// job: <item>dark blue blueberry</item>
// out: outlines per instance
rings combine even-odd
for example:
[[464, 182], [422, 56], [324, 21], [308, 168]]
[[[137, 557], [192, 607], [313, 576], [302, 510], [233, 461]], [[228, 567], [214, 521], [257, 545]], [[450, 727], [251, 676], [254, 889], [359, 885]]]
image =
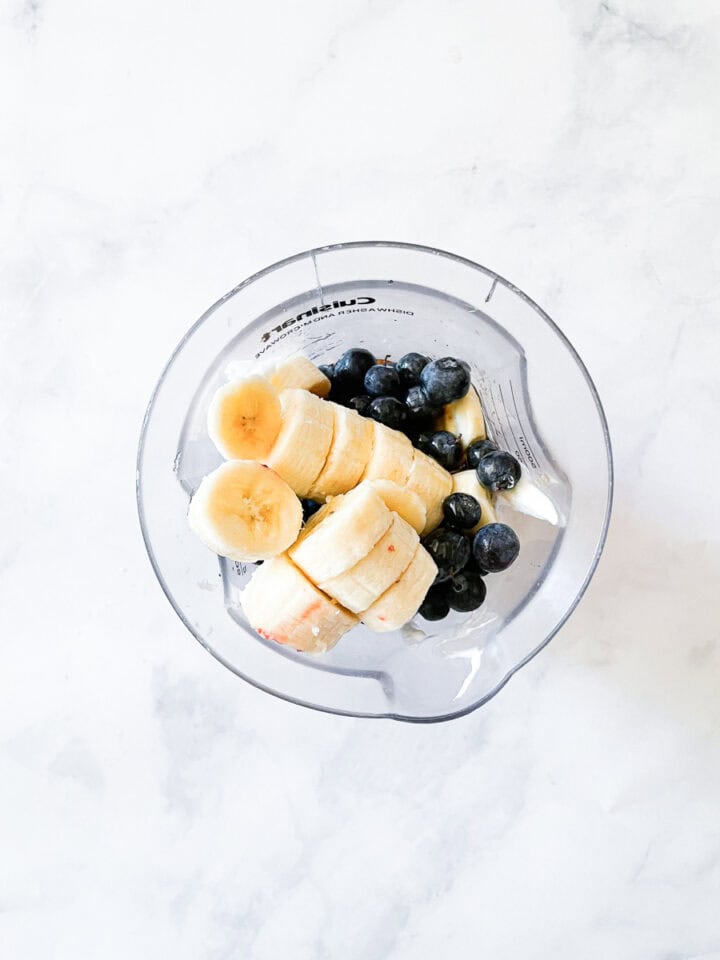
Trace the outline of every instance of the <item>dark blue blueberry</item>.
[[335, 369], [334, 364], [319, 364], [318, 368], [325, 376], [332, 381], [334, 377], [334, 371]]
[[475, 469], [479, 462], [485, 455], [498, 449], [498, 446], [492, 440], [486, 439], [475, 440], [468, 445], [466, 452], [468, 467]]
[[408, 390], [405, 398], [405, 402], [409, 410], [413, 415], [430, 419], [439, 415], [439, 409], [431, 405], [427, 395], [421, 386], [413, 386]]
[[431, 555], [438, 569], [434, 583], [440, 583], [449, 579], [465, 567], [471, 557], [471, 545], [469, 539], [457, 531], [438, 527], [423, 540], [423, 544]]
[[315, 513], [319, 510], [322, 504], [311, 499], [301, 499], [301, 503], [303, 515], [303, 521], [305, 522]]
[[497, 450], [485, 455], [477, 464], [476, 471], [479, 482], [492, 491], [512, 489], [521, 477], [521, 468], [519, 462], [509, 453]]
[[457, 470], [462, 462], [463, 458], [463, 450], [462, 445], [458, 437], [448, 431], [441, 430], [427, 435], [427, 439], [421, 449], [432, 457], [446, 469], [450, 471]]
[[411, 413], [405, 431], [415, 446], [418, 446], [418, 441], [421, 436], [427, 437], [434, 429], [435, 417], [424, 415]]
[[480, 522], [481, 516], [481, 507], [476, 498], [469, 494], [460, 492], [449, 494], [443, 502], [443, 514], [446, 525], [455, 529], [464, 530], [470, 530]]
[[367, 409], [367, 414], [377, 421], [385, 425], [394, 429], [401, 430], [405, 427], [408, 419], [408, 411], [404, 404], [399, 400], [393, 397], [379, 397], [372, 400]]
[[416, 430], [409, 433], [410, 438], [414, 447], [426, 453], [426, 442], [428, 437], [428, 433], [421, 431], [419, 434]]
[[355, 348], [346, 351], [335, 363], [334, 368], [333, 387], [338, 396], [352, 397], [364, 393], [363, 384], [364, 376], [368, 369], [376, 363], [375, 357], [367, 349]]
[[360, 395], [352, 398], [348, 401], [347, 406], [356, 411], [362, 415], [368, 415], [368, 408], [373, 398], [367, 395]]
[[407, 388], [418, 384], [422, 370], [428, 363], [429, 359], [425, 356], [415, 352], [412, 352], [405, 355], [398, 360], [396, 367], [403, 385]]
[[471, 381], [469, 367], [457, 359], [450, 357], [445, 357], [428, 363], [423, 369], [420, 375], [420, 383], [432, 404], [437, 406], [446, 405], [465, 396], [469, 392]]
[[423, 618], [429, 621], [437, 621], [446, 617], [449, 612], [449, 605], [442, 586], [435, 586], [430, 588], [425, 598], [418, 611]]
[[374, 364], [366, 373], [364, 379], [365, 390], [371, 397], [393, 396], [398, 397], [403, 393], [400, 378], [396, 368], [385, 364]]
[[414, 445], [423, 452], [430, 455], [430, 441], [432, 434], [431, 432], [423, 431], [418, 434], [414, 442]]
[[520, 548], [520, 544], [516, 534], [507, 524], [493, 523], [480, 528], [474, 538], [472, 547], [474, 559], [481, 570], [492, 572], [500, 572], [510, 566], [518, 556]]
[[478, 573], [472, 570], [463, 570], [457, 574], [449, 581], [442, 585], [444, 596], [449, 607], [460, 612], [469, 612], [481, 606], [485, 599], [486, 593], [486, 586]]

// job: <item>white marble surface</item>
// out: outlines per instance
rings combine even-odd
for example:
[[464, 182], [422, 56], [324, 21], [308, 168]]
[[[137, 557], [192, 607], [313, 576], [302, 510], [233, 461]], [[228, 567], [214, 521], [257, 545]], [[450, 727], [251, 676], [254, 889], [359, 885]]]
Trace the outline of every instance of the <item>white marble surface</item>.
[[[11, 960], [166, 958], [189, 960], [516, 958], [606, 960], [717, 960], [720, 956], [720, 515], [716, 503], [720, 401], [720, 12], [716, 0], [483, 0], [274, 3], [5, 0], [0, 7], [0, 485], [0, 697], [0, 955]], [[280, 257], [320, 243], [371, 238], [412, 240], [464, 253], [509, 277], [550, 311], [584, 355], [604, 399], [615, 443], [618, 484], [614, 520], [605, 557], [583, 604], [552, 644], [487, 707], [460, 721], [428, 727], [332, 718], [276, 701], [233, 678], [185, 632], [154, 581], [139, 535], [134, 502], [134, 454], [144, 405], [170, 349], [204, 308], [243, 277]]]

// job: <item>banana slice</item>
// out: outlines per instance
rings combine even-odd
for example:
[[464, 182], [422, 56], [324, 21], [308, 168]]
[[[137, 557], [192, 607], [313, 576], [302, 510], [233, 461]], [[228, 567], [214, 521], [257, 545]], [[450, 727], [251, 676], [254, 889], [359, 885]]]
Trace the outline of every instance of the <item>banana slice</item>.
[[442, 503], [452, 490], [452, 476], [436, 461], [419, 450], [414, 450], [413, 462], [405, 485], [418, 496], [424, 504], [426, 509], [426, 522], [422, 532], [423, 536], [436, 528], [442, 520]]
[[418, 547], [419, 539], [417, 532], [397, 514], [393, 513], [390, 527], [365, 557], [347, 571], [333, 578], [318, 583], [319, 588], [354, 613], [360, 613], [372, 605], [399, 578], [410, 563]]
[[498, 522], [491, 492], [478, 481], [475, 469], [469, 469], [452, 475], [453, 487], [453, 492], [459, 492], [466, 493], [474, 497], [481, 505], [481, 520], [470, 532], [474, 532], [488, 524]]
[[281, 363], [268, 375], [270, 381], [278, 392], [290, 388], [304, 389], [322, 398], [328, 397], [331, 387], [330, 381], [314, 363], [303, 355], [297, 355]]
[[241, 605], [252, 628], [263, 637], [294, 648], [302, 652], [322, 653], [332, 648], [343, 635], [357, 623], [357, 618], [318, 590], [284, 554], [272, 559], [257, 570], [241, 595]]
[[419, 534], [423, 532], [426, 522], [426, 509], [424, 503], [415, 492], [390, 480], [375, 480], [370, 481], [375, 490], [379, 493], [389, 510], [394, 511], [412, 526]]
[[306, 497], [324, 466], [333, 437], [333, 415], [332, 406], [304, 389], [285, 389], [280, 395], [282, 424], [272, 449], [262, 460], [284, 479], [300, 497]]
[[333, 498], [310, 519], [289, 552], [290, 558], [314, 583], [323, 583], [346, 572], [367, 555], [390, 527], [393, 516], [379, 495], [370, 484], [361, 484], [347, 494]]
[[373, 429], [373, 449], [362, 479], [367, 480], [384, 479], [391, 480], [401, 485], [405, 483], [411, 468], [413, 456], [413, 448], [409, 439], [403, 433], [371, 420]]
[[281, 429], [281, 407], [278, 395], [271, 383], [261, 376], [253, 376], [221, 386], [216, 392], [209, 406], [207, 419], [208, 433], [221, 455], [227, 459], [258, 460], [269, 454]]
[[316, 500], [321, 501], [327, 497], [345, 493], [357, 484], [367, 465], [373, 450], [373, 422], [361, 416], [354, 411], [334, 403], [329, 403], [333, 416], [333, 440], [325, 464], [313, 484], [309, 496]]
[[505, 502], [514, 510], [547, 522], [556, 526], [561, 520], [557, 509], [552, 501], [546, 494], [527, 478], [524, 472], [513, 489], [498, 492]]
[[267, 467], [253, 461], [230, 460], [224, 463], [203, 479], [191, 501], [188, 513], [189, 525], [205, 545], [219, 555], [235, 560], [248, 562], [271, 558], [283, 552], [296, 540], [302, 523], [302, 510], [299, 500], [284, 480]]
[[362, 616], [363, 623], [370, 629], [377, 632], [386, 632], [398, 629], [410, 620], [416, 613], [437, 573], [437, 568], [429, 553], [423, 546], [419, 545], [412, 560], [403, 574]]
[[486, 427], [480, 399], [474, 387], [471, 387], [466, 396], [446, 406], [436, 422], [436, 429], [449, 431], [461, 438], [462, 443], [465, 448], [476, 439], [486, 439]]

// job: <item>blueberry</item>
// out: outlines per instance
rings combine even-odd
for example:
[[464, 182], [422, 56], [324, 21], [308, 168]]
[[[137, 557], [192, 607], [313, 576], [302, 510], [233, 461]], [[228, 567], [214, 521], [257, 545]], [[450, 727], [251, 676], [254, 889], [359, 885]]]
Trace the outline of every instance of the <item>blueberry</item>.
[[471, 381], [469, 367], [461, 361], [451, 357], [446, 357], [428, 363], [422, 370], [420, 377], [420, 384], [425, 390], [431, 403], [435, 405], [446, 405], [465, 396], [469, 391]]
[[509, 453], [497, 450], [487, 454], [477, 463], [476, 471], [479, 482], [492, 491], [512, 489], [521, 477], [521, 468], [519, 462]]
[[394, 367], [384, 364], [374, 364], [366, 373], [364, 379], [364, 386], [367, 393], [373, 397], [390, 396], [400, 397], [402, 388], [398, 372]]
[[477, 499], [468, 493], [457, 492], [446, 497], [442, 505], [445, 522], [449, 527], [461, 530], [470, 530], [480, 522], [481, 516], [481, 507]]
[[368, 408], [373, 398], [367, 395], [360, 395], [351, 398], [346, 405], [364, 416], [368, 414]]
[[422, 369], [428, 364], [429, 359], [425, 356], [415, 352], [412, 352], [405, 355], [398, 360], [396, 367], [402, 383], [406, 387], [411, 387], [418, 384]]
[[449, 607], [460, 612], [468, 612], [476, 609], [481, 606], [485, 599], [486, 593], [486, 586], [478, 573], [471, 570], [464, 570], [455, 575], [450, 581], [442, 585], [444, 596]]
[[[423, 412], [416, 412], [409, 408], [409, 417], [407, 426], [405, 431], [415, 445], [418, 438], [422, 434], [429, 436], [435, 429], [435, 423], [439, 414], [436, 410], [429, 413]], [[409, 402], [413, 402], [412, 396]]]
[[419, 386], [413, 386], [407, 391], [405, 402], [411, 414], [425, 418], [433, 418], [439, 415], [439, 409], [432, 406], [423, 388]]
[[301, 499], [301, 503], [303, 515], [303, 521], [307, 521], [311, 516], [319, 510], [322, 504], [311, 499]]
[[431, 621], [441, 620], [447, 616], [450, 608], [442, 586], [436, 586], [430, 588], [418, 612], [425, 619]]
[[433, 433], [425, 431], [419, 433], [414, 441], [414, 445], [423, 452], [430, 455], [430, 442], [432, 434]]
[[401, 430], [406, 425], [408, 417], [408, 411], [404, 404], [396, 398], [392, 397], [379, 397], [372, 400], [367, 409], [367, 415], [379, 422], [394, 429]]
[[469, 539], [457, 531], [438, 527], [423, 540], [423, 544], [431, 555], [438, 569], [434, 583], [440, 583], [449, 579], [465, 567], [471, 557], [471, 547]]
[[335, 368], [334, 364], [320, 364], [318, 368], [325, 376], [332, 381], [334, 377]]
[[516, 533], [508, 526], [502, 523], [491, 523], [479, 529], [474, 538], [472, 547], [474, 559], [480, 568], [489, 572], [498, 572], [504, 570], [512, 564], [519, 554], [520, 544]]
[[338, 394], [349, 397], [357, 395], [363, 392], [363, 379], [368, 369], [376, 363], [375, 357], [368, 350], [357, 348], [346, 351], [335, 363], [334, 368], [333, 386]]
[[466, 454], [467, 458], [468, 467], [475, 469], [479, 462], [485, 455], [498, 449], [498, 446], [492, 440], [486, 439], [475, 440], [468, 445]]
[[432, 457], [446, 469], [450, 471], [457, 470], [462, 462], [463, 456], [462, 444], [456, 436], [448, 431], [441, 430], [427, 435], [427, 439], [421, 449]]

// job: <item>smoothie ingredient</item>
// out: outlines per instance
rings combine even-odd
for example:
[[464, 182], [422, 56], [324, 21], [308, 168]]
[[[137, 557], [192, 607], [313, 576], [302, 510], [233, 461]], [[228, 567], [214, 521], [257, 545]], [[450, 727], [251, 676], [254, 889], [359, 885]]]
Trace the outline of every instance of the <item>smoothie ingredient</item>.
[[357, 618], [323, 593], [284, 554], [270, 560], [257, 570], [242, 595], [242, 607], [250, 625], [260, 636], [303, 652], [323, 653], [331, 649], [344, 634], [358, 623]]
[[268, 378], [278, 392], [290, 388], [297, 388], [306, 390], [320, 397], [324, 398], [329, 395], [331, 388], [331, 382], [327, 375], [306, 357], [302, 355], [296, 355], [278, 365], [270, 374]]
[[480, 568], [488, 572], [498, 572], [506, 570], [515, 560], [519, 553], [520, 545], [517, 535], [508, 525], [501, 523], [495, 523], [482, 527], [475, 535], [472, 548], [475, 560]]
[[471, 468], [475, 469], [480, 461], [486, 454], [499, 449], [497, 444], [486, 438], [473, 441], [468, 445], [466, 453], [467, 465]]
[[485, 439], [486, 435], [486, 427], [480, 399], [474, 387], [470, 387], [465, 396], [445, 406], [436, 423], [436, 429], [449, 431], [460, 438], [464, 447], [468, 447], [475, 441]]
[[207, 418], [208, 433], [221, 455], [226, 459], [259, 460], [266, 456], [272, 448], [281, 427], [281, 408], [279, 396], [270, 382], [262, 376], [254, 376], [227, 384], [217, 390], [209, 406]]
[[494, 492], [512, 489], [521, 478], [521, 468], [519, 462], [510, 454], [499, 449], [488, 453], [479, 460], [476, 469], [477, 477], [481, 484]]
[[464, 397], [470, 389], [471, 381], [469, 367], [461, 361], [452, 357], [445, 357], [430, 362], [423, 367], [420, 376], [420, 383], [432, 404], [439, 406], [447, 405]]
[[283, 479], [267, 467], [254, 461], [231, 460], [224, 463], [202, 480], [190, 503], [188, 518], [190, 526], [204, 544], [216, 553], [234, 560], [252, 562], [273, 557], [287, 549], [297, 538], [302, 522], [302, 508], [297, 496]]
[[481, 518], [481, 505], [475, 497], [469, 494], [461, 492], [456, 492], [449, 495], [443, 502], [443, 513], [445, 526], [463, 531], [470, 531], [479, 525]]

